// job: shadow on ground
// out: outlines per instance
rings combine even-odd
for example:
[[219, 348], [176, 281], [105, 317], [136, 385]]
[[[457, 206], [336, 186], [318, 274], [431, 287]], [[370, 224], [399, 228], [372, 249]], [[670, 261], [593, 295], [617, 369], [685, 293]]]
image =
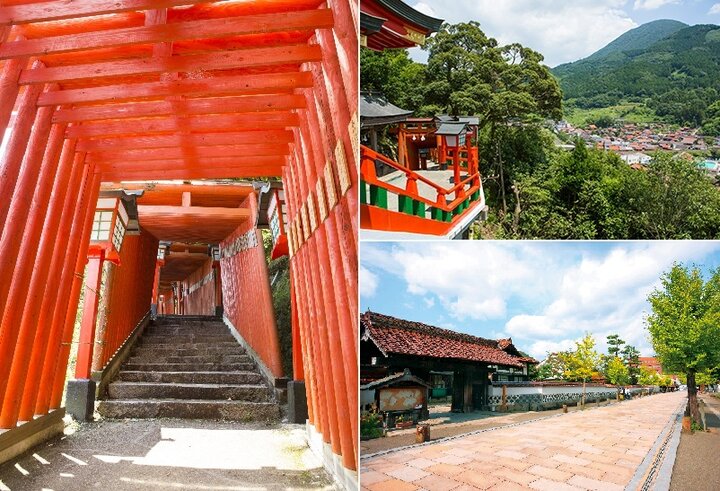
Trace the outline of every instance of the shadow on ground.
[[701, 401], [704, 402], [703, 410], [708, 432], [682, 433], [672, 474], [670, 486], [670, 491], [684, 491], [688, 490], [699, 491], [714, 491], [720, 489], [720, 467], [718, 463], [717, 456], [720, 449], [720, 399], [710, 394], [705, 394], [700, 396]]
[[74, 432], [44, 444], [17, 458], [0, 466], [0, 491], [31, 491], [36, 490], [69, 491], [94, 489], [105, 490], [228, 490], [333, 489], [331, 481], [319, 462], [306, 445], [303, 426], [297, 425], [256, 425], [228, 422], [159, 419], [143, 420], [102, 421], [77, 425]]

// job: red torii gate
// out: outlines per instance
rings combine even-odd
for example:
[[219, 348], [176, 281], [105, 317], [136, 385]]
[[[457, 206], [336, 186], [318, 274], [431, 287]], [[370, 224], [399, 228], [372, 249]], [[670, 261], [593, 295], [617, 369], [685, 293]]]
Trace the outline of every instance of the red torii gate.
[[[352, 0], [263, 0], [249, 1], [155, 0], [89, 0], [81, 2], [21, 0], [4, 0], [0, 9], [0, 136], [10, 129], [0, 165], [0, 426], [9, 433], [32, 424], [46, 438], [51, 425], [57, 426], [70, 342], [88, 253], [90, 232], [101, 183], [136, 180], [282, 176], [286, 196], [293, 296], [294, 379], [306, 383], [310, 427], [334, 453], [352, 478], [357, 467], [357, 169], [358, 5]], [[150, 307], [150, 297], [137, 299], [124, 292], [134, 312], [106, 334], [118, 342]], [[154, 278], [154, 259], [126, 264], [138, 281]]]

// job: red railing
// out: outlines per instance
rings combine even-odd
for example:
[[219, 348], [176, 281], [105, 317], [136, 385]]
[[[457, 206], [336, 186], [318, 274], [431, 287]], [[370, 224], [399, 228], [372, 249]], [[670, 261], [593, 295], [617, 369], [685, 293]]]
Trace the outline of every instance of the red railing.
[[[388, 191], [401, 196], [406, 196], [446, 212], [454, 212], [457, 207], [463, 205], [469, 197], [481, 190], [480, 172], [476, 172], [470, 175], [449, 189], [445, 188], [425, 177], [401, 165], [387, 157], [365, 146], [361, 146], [361, 180], [368, 184]], [[380, 180], [377, 176], [375, 164], [377, 160], [405, 174], [407, 181], [405, 189]], [[419, 194], [417, 185], [418, 181], [423, 183], [435, 190], [437, 196], [434, 201], [424, 197]], [[448, 203], [448, 195], [453, 195], [452, 201]]]

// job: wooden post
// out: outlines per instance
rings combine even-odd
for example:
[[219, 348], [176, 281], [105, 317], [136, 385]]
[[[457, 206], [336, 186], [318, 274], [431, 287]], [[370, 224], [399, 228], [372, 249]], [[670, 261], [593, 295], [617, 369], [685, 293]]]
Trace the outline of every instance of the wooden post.
[[86, 272], [84, 296], [83, 312], [80, 329], [80, 336], [75, 373], [75, 378], [80, 379], [89, 379], [91, 374], [92, 349], [94, 344], [95, 331], [98, 309], [100, 291], [102, 279], [102, 267], [104, 260], [104, 250], [91, 253], [88, 259], [88, 264]]
[[61, 347], [63, 327], [59, 316], [64, 316], [67, 309], [79, 254], [80, 237], [82, 232], [92, 177], [92, 172], [84, 162], [84, 154], [78, 154], [75, 159], [73, 177], [77, 180], [75, 196], [69, 196], [65, 203], [67, 207], [63, 214], [61, 228], [69, 227], [69, 238], [62, 263], [62, 267], [56, 288], [58, 294], [51, 297], [47, 297], [50, 301], [41, 316], [41, 322], [49, 326], [51, 330], [40, 380], [39, 390], [36, 402], [36, 414], [47, 414], [50, 402], [54, 373]]
[[151, 313], [154, 318], [157, 314], [158, 310], [159, 290], [160, 270], [164, 263], [164, 260], [156, 260], [154, 275], [152, 292], [151, 307]]
[[[87, 253], [89, 246], [89, 238], [100, 187], [100, 179], [99, 174], [95, 174], [92, 164], [87, 168], [91, 176], [88, 199], [84, 204], [84, 218], [78, 221], [80, 226], [79, 249], [72, 285], [69, 289], [69, 298], [65, 304], [60, 304], [56, 310], [59, 316], [57, 321], [61, 323], [62, 340], [56, 366], [53, 373], [52, 390], [50, 401], [50, 408], [58, 408], [62, 399], [66, 372], [78, 305], [84, 267], [87, 262]], [[57, 319], [53, 318], [53, 323]]]
[[[36, 332], [41, 338], [43, 330], [38, 328], [38, 315], [41, 307], [47, 279], [50, 255], [45, 251], [52, 250], [55, 237], [55, 230], [48, 231], [44, 226], [54, 210], [50, 208], [52, 187], [56, 178], [65, 125], [54, 127], [49, 139], [32, 205], [26, 216], [27, 225], [22, 242], [25, 250], [25, 255], [14, 277], [14, 295], [10, 295], [10, 306], [3, 317], [3, 324], [7, 322], [19, 327], [10, 373], [0, 415], [0, 428], [11, 428], [16, 424], [28, 374], [30, 360], [34, 345], [37, 341]], [[63, 203], [52, 202], [56, 209]]]
[[[50, 195], [52, 180], [46, 182], [46, 188], [39, 190], [43, 195], [37, 195], [36, 190], [42, 167], [44, 153], [48, 143], [48, 138], [51, 128], [51, 120], [54, 108], [42, 108], [37, 114], [29, 141], [25, 142], [27, 150], [21, 157], [19, 162], [23, 165], [14, 176], [14, 181], [7, 195], [4, 190], [0, 195], [0, 209], [0, 228], [2, 235], [0, 242], [0, 313], [4, 311], [10, 295], [26, 294], [29, 277], [21, 277], [19, 282], [14, 277], [15, 270], [25, 261], [32, 261], [32, 258], [22, 257], [18, 263], [18, 256], [21, 250], [35, 250], [39, 239], [43, 217], [37, 217], [31, 224], [34, 228], [30, 230], [31, 242], [22, 239], [28, 223], [29, 213], [33, 199], [47, 202]], [[62, 132], [56, 132], [53, 144], [59, 149], [62, 142]], [[3, 163], [8, 165], [3, 171], [1, 178], [6, 176], [5, 171], [14, 172], [9, 168], [14, 164], [7, 160]], [[52, 172], [54, 179], [55, 163], [46, 172]], [[20, 130], [14, 129], [13, 136]], [[15, 308], [11, 303], [9, 308]]]
[[[37, 100], [43, 89], [42, 85], [34, 85], [26, 88], [18, 103], [18, 111], [10, 138], [0, 163], [0, 196], [4, 197], [0, 201], [0, 229], [4, 229], [5, 223], [9, 210], [11, 201], [9, 197], [13, 195], [21, 168], [24, 156], [28, 148], [28, 142], [38, 109], [36, 105]], [[33, 67], [42, 66], [41, 62], [34, 62]]]
[[26, 379], [25, 389], [18, 417], [20, 421], [28, 421], [33, 417], [40, 384], [40, 379], [46, 359], [48, 343], [52, 335], [48, 318], [54, 308], [58, 295], [58, 286], [64, 263], [71, 259], [72, 253], [67, 250], [74, 211], [81, 184], [82, 160], [75, 160], [75, 148], [76, 140], [65, 140], [48, 215], [45, 222], [43, 235], [39, 250], [43, 252], [37, 265], [39, 271], [47, 270], [47, 275], [44, 281], [38, 280], [42, 287], [37, 315], [32, 311], [35, 325], [49, 327], [39, 330], [34, 342]]
[[[39, 113], [33, 132], [27, 157], [24, 161], [23, 174], [18, 191], [14, 196], [9, 221], [0, 241], [1, 273], [0, 283], [4, 283], [0, 290], [0, 309], [2, 313], [0, 325], [0, 402], [4, 398], [10, 372], [13, 355], [16, 351], [21, 321], [34, 264], [35, 256], [50, 195], [56, 169], [56, 162], [46, 162], [45, 174], [42, 180], [42, 187], [37, 187], [37, 182], [43, 160], [43, 153], [47, 145], [47, 141], [53, 109]], [[37, 204], [33, 214], [29, 216], [33, 197]], [[21, 247], [26, 252], [16, 264]], [[59, 150], [60, 138], [51, 143]], [[28, 222], [32, 227], [24, 234]], [[19, 350], [24, 354], [29, 345]], [[27, 333], [24, 341], [31, 343]]]

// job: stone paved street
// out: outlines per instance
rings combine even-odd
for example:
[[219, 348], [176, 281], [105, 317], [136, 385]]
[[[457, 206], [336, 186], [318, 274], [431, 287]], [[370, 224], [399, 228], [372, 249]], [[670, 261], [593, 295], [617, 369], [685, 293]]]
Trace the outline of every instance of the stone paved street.
[[373, 491], [409, 491], [420, 489], [435, 491], [482, 489], [502, 490], [529, 489], [558, 491], [583, 489], [598, 490], [624, 490], [687, 394], [681, 392], [656, 395], [609, 406], [566, 414], [513, 427], [499, 429], [390, 453], [361, 461], [361, 484], [363, 489]]

